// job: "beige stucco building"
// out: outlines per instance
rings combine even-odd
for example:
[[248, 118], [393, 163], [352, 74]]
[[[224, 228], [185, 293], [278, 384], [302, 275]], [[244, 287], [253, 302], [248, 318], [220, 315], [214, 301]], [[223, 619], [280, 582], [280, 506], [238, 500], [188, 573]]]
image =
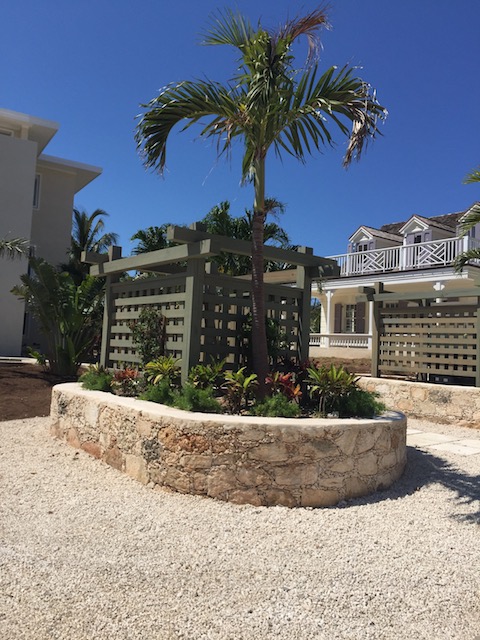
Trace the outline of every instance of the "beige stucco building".
[[[0, 238], [12, 238], [21, 237], [28, 240], [33, 254], [53, 264], [64, 262], [70, 241], [74, 195], [102, 173], [100, 168], [43, 154], [46, 147], [58, 130], [58, 124], [28, 115], [0, 108]], [[32, 328], [25, 314], [24, 304], [16, 299], [11, 292], [12, 287], [20, 283], [20, 276], [28, 270], [27, 258], [13, 260], [3, 257], [0, 261], [0, 301], [1, 309], [0, 356], [18, 356], [26, 346], [32, 343]]]

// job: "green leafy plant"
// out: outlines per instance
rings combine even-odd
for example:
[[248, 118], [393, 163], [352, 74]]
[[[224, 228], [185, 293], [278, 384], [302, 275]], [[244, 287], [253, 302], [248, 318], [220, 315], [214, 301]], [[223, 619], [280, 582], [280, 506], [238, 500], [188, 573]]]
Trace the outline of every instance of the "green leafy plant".
[[157, 384], [162, 380], [167, 379], [171, 386], [178, 386], [180, 379], [180, 359], [176, 359], [172, 356], [164, 356], [159, 357], [154, 360], [147, 363], [145, 367], [145, 376], [147, 381], [153, 384]]
[[205, 364], [201, 363], [191, 368], [188, 377], [188, 382], [194, 387], [201, 389], [205, 389], [210, 387], [215, 390], [220, 387], [223, 376], [223, 371], [226, 360], [224, 359], [220, 361], [216, 360], [212, 357], [210, 363]]
[[30, 347], [27, 347], [27, 352], [30, 357], [35, 359], [38, 365], [42, 366], [43, 370], [46, 371], [48, 370], [48, 362], [46, 356], [42, 353]]
[[75, 377], [81, 363], [87, 359], [97, 339], [103, 311], [103, 279], [88, 276], [77, 286], [69, 274], [59, 271], [52, 265], [41, 259], [31, 258], [29, 262], [30, 272], [21, 276], [22, 284], [13, 288], [11, 292], [26, 302], [29, 311], [38, 323], [39, 328], [45, 339], [45, 352], [50, 372], [61, 377]]
[[[286, 348], [287, 344], [287, 336], [281, 329], [280, 324], [277, 319], [266, 317], [265, 321], [268, 357], [270, 364], [274, 365], [277, 363], [281, 350]], [[253, 362], [252, 321], [252, 315], [248, 314], [242, 326], [242, 351], [244, 360], [249, 366]]]
[[166, 378], [154, 385], [152, 384], [148, 385], [140, 395], [140, 399], [172, 406], [174, 399], [174, 395], [168, 379]]
[[214, 396], [212, 388], [197, 388], [188, 383], [184, 385], [182, 389], [174, 394], [173, 403], [178, 408], [189, 411], [194, 411], [212, 413], [220, 413], [222, 409], [221, 406]]
[[240, 413], [242, 408], [247, 409], [250, 401], [258, 385], [257, 374], [246, 375], [246, 367], [242, 367], [237, 371], [226, 371], [225, 376], [224, 383], [221, 388], [225, 391], [225, 400], [227, 408], [233, 413]]
[[357, 387], [352, 390], [346, 395], [341, 397], [338, 404], [339, 417], [358, 417], [369, 418], [382, 413], [386, 410], [385, 404], [378, 400], [379, 394], [362, 389]]
[[321, 415], [336, 411], [339, 411], [339, 406], [341, 399], [351, 393], [357, 386], [358, 379], [355, 375], [350, 373], [341, 366], [338, 368], [331, 364], [330, 368], [323, 367], [317, 368], [311, 367], [307, 369], [308, 373], [307, 382], [309, 389], [312, 398], [318, 397], [318, 408]]
[[111, 388], [113, 393], [120, 396], [134, 397], [138, 395], [142, 379], [137, 369], [129, 367], [126, 367], [121, 369], [116, 369], [113, 373], [113, 378], [111, 384]]
[[276, 394], [265, 398], [263, 401], [256, 404], [252, 407], [252, 414], [259, 416], [282, 417], [296, 417], [301, 413], [298, 404], [289, 400], [286, 396], [281, 393]]
[[88, 370], [80, 376], [79, 381], [85, 389], [102, 391], [107, 392], [111, 392], [111, 385], [113, 378], [111, 373], [103, 367], [99, 365], [93, 365], [88, 368]]
[[166, 319], [161, 312], [153, 308], [145, 307], [140, 313], [138, 319], [131, 322], [128, 325], [132, 333], [132, 340], [136, 350], [140, 357], [142, 365], [155, 360], [164, 356], [166, 333]]

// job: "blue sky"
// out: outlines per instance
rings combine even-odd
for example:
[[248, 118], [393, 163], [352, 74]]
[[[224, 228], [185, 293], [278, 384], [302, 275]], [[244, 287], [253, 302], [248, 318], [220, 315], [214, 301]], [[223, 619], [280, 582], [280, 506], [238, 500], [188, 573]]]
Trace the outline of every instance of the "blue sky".
[[[124, 0], [84, 0], [75, 3], [58, 0], [17, 0], [3, 5], [0, 50], [1, 85], [0, 106], [58, 122], [61, 128], [46, 150], [50, 154], [102, 167], [104, 174], [77, 195], [76, 205], [90, 212], [99, 207], [109, 212], [108, 230], [118, 232], [125, 256], [131, 252], [130, 236], [138, 229], [167, 222], [187, 224], [203, 217], [215, 203], [230, 199], [233, 214], [240, 215], [253, 201], [252, 186], [240, 186], [241, 146], [228, 162], [216, 158], [215, 147], [198, 138], [198, 129], [172, 135], [168, 152], [168, 171], [163, 179], [145, 170], [137, 154], [133, 136], [140, 103], [148, 102], [168, 82], [205, 77], [225, 81], [235, 69], [235, 54], [224, 47], [201, 47], [201, 33], [207, 28], [209, 15], [218, 8], [232, 7], [270, 27], [319, 5], [308, 0], [247, 0], [230, 3], [219, 0], [145, 0], [141, 3]], [[281, 222], [295, 244], [311, 246], [319, 256], [346, 252], [347, 238], [360, 224], [376, 226], [405, 219], [415, 213], [427, 216], [462, 210], [480, 197], [480, 185], [462, 185], [464, 174], [480, 164], [479, 0], [331, 0], [329, 13], [332, 29], [324, 32], [320, 68], [348, 63], [361, 67], [358, 73], [376, 88], [379, 101], [390, 111], [382, 130], [384, 135], [372, 144], [360, 162], [346, 170], [341, 167], [345, 140], [336, 134], [337, 146], [313, 157], [304, 166], [288, 156], [281, 162], [272, 155], [267, 164], [267, 193], [288, 205]]]

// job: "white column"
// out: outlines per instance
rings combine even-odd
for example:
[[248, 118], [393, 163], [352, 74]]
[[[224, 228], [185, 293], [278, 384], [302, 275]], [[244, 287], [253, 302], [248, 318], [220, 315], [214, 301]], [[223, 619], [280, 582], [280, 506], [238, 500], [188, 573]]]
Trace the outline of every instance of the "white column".
[[371, 351], [372, 347], [372, 337], [373, 335], [372, 330], [373, 324], [374, 302], [369, 300], [368, 305], [369, 310], [368, 319], [368, 347]]
[[326, 293], [327, 302], [326, 317], [326, 326], [325, 331], [326, 335], [325, 340], [325, 346], [328, 348], [330, 344], [331, 322], [331, 315], [332, 305], [331, 301], [335, 291], [333, 290], [328, 290]]

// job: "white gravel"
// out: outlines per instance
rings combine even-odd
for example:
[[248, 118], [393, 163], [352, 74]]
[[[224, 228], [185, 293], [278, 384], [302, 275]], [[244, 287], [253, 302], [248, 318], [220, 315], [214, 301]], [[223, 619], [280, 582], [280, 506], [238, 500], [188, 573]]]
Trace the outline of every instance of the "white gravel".
[[[0, 423], [0, 638], [7, 640], [28, 639], [96, 640], [231, 639], [304, 639], [473, 640], [480, 636], [480, 517], [479, 488], [480, 456], [434, 455], [409, 448], [408, 471], [392, 490], [334, 508], [316, 510], [238, 506], [204, 498], [152, 491], [102, 463], [48, 436], [48, 417]], [[447, 427], [409, 421], [410, 426], [443, 433]], [[478, 432], [448, 427], [459, 437], [478, 436]]]

